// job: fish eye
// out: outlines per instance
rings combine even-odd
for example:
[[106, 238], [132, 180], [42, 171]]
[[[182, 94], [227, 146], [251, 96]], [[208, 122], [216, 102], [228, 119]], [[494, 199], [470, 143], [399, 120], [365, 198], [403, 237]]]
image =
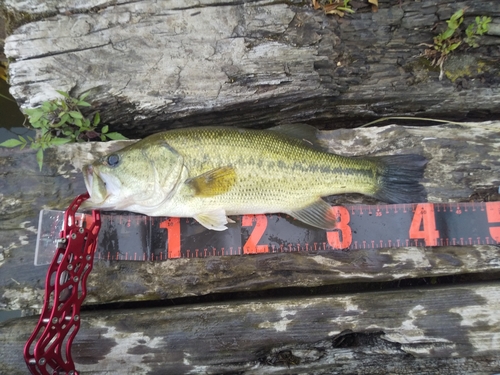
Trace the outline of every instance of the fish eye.
[[107, 157], [106, 161], [109, 167], [115, 167], [119, 164], [120, 160], [119, 156], [116, 154], [112, 154]]

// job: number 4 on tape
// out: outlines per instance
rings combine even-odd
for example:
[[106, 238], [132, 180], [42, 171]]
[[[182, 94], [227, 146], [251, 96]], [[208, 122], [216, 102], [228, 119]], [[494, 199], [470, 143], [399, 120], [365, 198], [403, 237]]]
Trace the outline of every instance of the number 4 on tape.
[[422, 203], [416, 205], [409, 232], [409, 237], [417, 242], [419, 238], [425, 241], [425, 246], [437, 246], [437, 241], [440, 236], [439, 232], [436, 228], [436, 223], [434, 211], [434, 205], [431, 203]]

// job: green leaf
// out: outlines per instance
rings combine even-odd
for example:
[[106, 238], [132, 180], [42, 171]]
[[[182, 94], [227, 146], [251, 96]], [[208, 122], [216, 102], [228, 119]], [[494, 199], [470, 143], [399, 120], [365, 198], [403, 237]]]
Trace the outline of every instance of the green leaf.
[[94, 127], [96, 127], [100, 122], [100, 117], [99, 112], [97, 112], [94, 117], [93, 122]]
[[64, 97], [69, 99], [70, 98], [69, 94], [63, 91], [57, 90], [55, 91]]
[[0, 146], [5, 147], [11, 148], [16, 147], [24, 143], [17, 139], [10, 139], [5, 141], [1, 143], [0, 142]]
[[72, 118], [77, 119], [83, 119], [83, 115], [80, 112], [76, 111], [70, 111], [69, 114]]
[[451, 38], [455, 31], [455, 29], [448, 28], [446, 31], [441, 34], [442, 40], [448, 39]]
[[72, 142], [72, 139], [64, 138], [53, 138], [50, 142], [51, 145], [56, 145], [56, 146], [64, 144], [71, 142]]
[[90, 93], [90, 91], [88, 91], [86, 92], [81, 95], [80, 95], [78, 99], [81, 101], [83, 101]]
[[44, 112], [43, 111], [39, 109], [35, 109], [35, 110], [30, 113], [32, 114], [28, 114], [29, 116], [29, 120], [32, 124], [37, 122], [44, 114]]
[[28, 109], [24, 109], [23, 111], [26, 115], [30, 116], [34, 113], [40, 111], [40, 109], [38, 108], [26, 108]]
[[18, 135], [18, 137], [22, 143], [26, 144], [27, 142], [25, 138], [20, 135]]
[[461, 43], [461, 41], [459, 41], [459, 42], [451, 44], [449, 48], [449, 50], [450, 52], [456, 49]]
[[109, 127], [110, 126], [106, 125], [104, 127], [103, 125], [101, 132], [105, 134], [109, 131]]
[[456, 12], [450, 17], [450, 21], [456, 21], [460, 19], [463, 15], [464, 13], [464, 9], [461, 9]]
[[78, 126], [78, 127], [82, 127], [83, 122], [82, 121], [81, 119], [77, 118], [74, 119], [74, 124]]
[[67, 113], [61, 112], [65, 114], [60, 115], [60, 120], [59, 125], [60, 123], [59, 127], [60, 126], [64, 124], [70, 119], [70, 115]]
[[43, 160], [43, 150], [44, 149], [40, 148], [37, 153], [36, 155], [36, 159], [39, 166], [40, 171], [42, 170]]
[[81, 107], [90, 107], [91, 105], [91, 104], [85, 101], [81, 100], [76, 103], [76, 104]]
[[45, 112], [50, 112], [51, 110], [51, 103], [47, 101], [42, 104], [41, 109]]
[[106, 137], [113, 140], [126, 140], [129, 138], [127, 138], [121, 134], [116, 132], [106, 133]]
[[104, 141], [102, 142], [106, 141], [106, 135], [102, 134], [100, 136], [101, 141]]

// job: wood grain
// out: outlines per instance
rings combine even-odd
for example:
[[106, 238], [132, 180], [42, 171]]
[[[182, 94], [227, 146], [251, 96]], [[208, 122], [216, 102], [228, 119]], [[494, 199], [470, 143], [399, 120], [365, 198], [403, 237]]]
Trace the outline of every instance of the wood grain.
[[497, 103], [500, 97], [498, 85], [500, 37], [493, 32], [480, 38], [480, 48], [455, 51], [445, 64], [446, 78], [439, 82], [439, 70], [421, 55], [435, 36], [446, 27], [445, 21], [458, 9], [466, 8], [464, 25], [473, 22], [476, 15], [496, 17], [500, 16], [500, 2], [439, 0], [407, 1], [379, 0], [379, 11], [375, 13], [367, 6], [342, 19], [326, 15], [303, 2], [212, 0], [196, 1], [76, 1], [6, 0], [6, 9], [23, 20], [35, 20], [18, 28], [6, 39], [5, 52], [9, 60], [11, 94], [25, 107], [35, 106], [57, 95], [55, 90], [65, 90], [75, 95], [90, 91], [88, 99], [114, 129], [137, 137], [170, 127], [219, 124], [245, 126], [266, 126], [279, 123], [304, 122], [332, 129], [387, 115], [416, 115], [439, 118], [490, 118], [500, 115]]
[[[386, 281], [435, 276], [499, 272], [498, 247], [482, 245], [478, 246], [373, 250], [308, 254], [273, 254], [237, 257], [216, 257], [204, 259], [181, 259], [162, 262], [97, 262], [88, 280], [89, 294], [86, 303], [94, 304], [127, 301], [167, 299], [227, 292], [255, 291], [286, 287], [310, 287], [367, 281]], [[39, 173], [33, 153], [21, 151], [0, 150], [0, 169], [4, 178], [0, 180], [0, 229], [4, 240], [0, 245], [0, 300], [2, 308], [27, 310], [41, 306], [46, 267], [33, 267], [38, 211], [42, 208], [64, 209], [75, 196], [85, 191], [80, 169], [83, 164], [114, 148], [123, 146], [124, 142], [65, 145], [47, 153], [44, 169]], [[330, 131], [322, 133], [322, 137], [329, 145], [331, 151], [351, 156], [366, 154], [388, 154], [412, 152], [425, 155], [429, 160], [423, 183], [428, 192], [429, 200], [434, 202], [467, 201], [476, 196], [484, 200], [483, 191], [497, 191], [500, 182], [499, 137], [500, 123], [475, 123], [466, 128], [455, 126], [408, 127], [396, 126]], [[338, 203], [375, 203], [372, 199], [357, 195], [348, 195], [329, 200]], [[491, 193], [490, 199], [498, 199], [498, 194]]]
[[[500, 289], [497, 283], [485, 283], [481, 285], [456, 285], [439, 288], [412, 288], [395, 291], [322, 296], [313, 298], [287, 298], [256, 301], [238, 301], [214, 304], [192, 305], [164, 308], [107, 310], [81, 313], [82, 326], [73, 344], [73, 356], [80, 374], [118, 373], [123, 374], [286, 374], [294, 373], [321, 374], [341, 373], [382, 374], [434, 373], [491, 374], [500, 369], [499, 328]], [[36, 322], [34, 318], [20, 318], [0, 325], [0, 372], [14, 375], [27, 373], [21, 354], [23, 346]]]

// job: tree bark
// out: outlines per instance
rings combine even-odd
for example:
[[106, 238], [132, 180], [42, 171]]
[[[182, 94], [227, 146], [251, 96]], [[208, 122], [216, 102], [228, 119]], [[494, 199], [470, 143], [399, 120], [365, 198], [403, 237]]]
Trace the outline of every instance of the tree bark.
[[[341, 19], [313, 9], [309, 3], [273, 1], [145, 1], [127, 2], [123, 1], [59, 2], [5, 0], [5, 8], [14, 15], [24, 12], [36, 20], [19, 27], [6, 40], [5, 51], [10, 60], [11, 93], [24, 106], [34, 106], [57, 95], [55, 90], [63, 90], [75, 95], [90, 90], [89, 99], [105, 120], [117, 130], [138, 136], [169, 127], [212, 124], [250, 126], [297, 122], [306, 122], [326, 128], [335, 128], [389, 115], [415, 115], [438, 118], [498, 118], [500, 111], [496, 103], [500, 100], [498, 59], [500, 55], [498, 25], [500, 6], [499, 2], [439, 0], [408, 1], [380, 0], [378, 12], [373, 13], [365, 7]], [[470, 24], [477, 15], [493, 17], [493, 28], [479, 40], [481, 47], [476, 49], [461, 47], [450, 55], [445, 64], [446, 79], [439, 81], [439, 70], [421, 55], [427, 47], [421, 43], [432, 44], [434, 36], [446, 26], [445, 21], [460, 8], [466, 8], [464, 25]]]

